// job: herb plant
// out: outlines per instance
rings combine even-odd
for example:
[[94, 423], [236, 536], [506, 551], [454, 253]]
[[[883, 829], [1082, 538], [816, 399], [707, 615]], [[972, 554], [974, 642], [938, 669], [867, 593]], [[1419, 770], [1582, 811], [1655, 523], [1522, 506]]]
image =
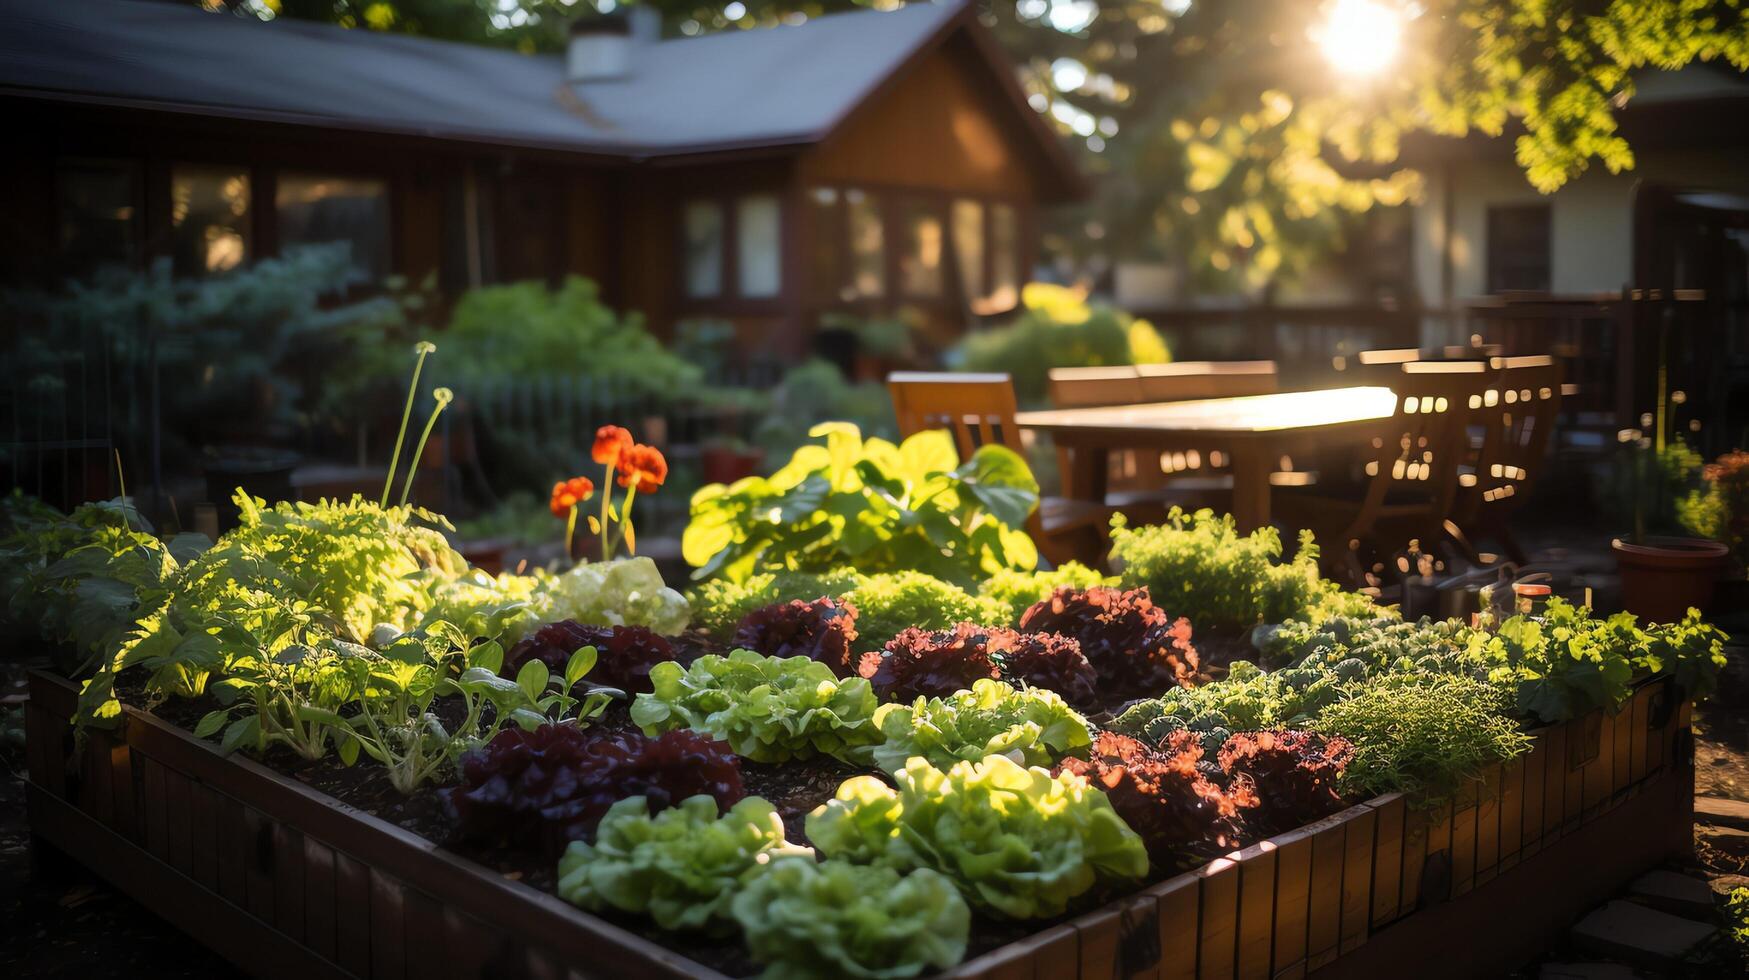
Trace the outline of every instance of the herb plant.
[[916, 757], [894, 775], [894, 787], [872, 776], [857, 776], [841, 784], [834, 799], [807, 816], [807, 835], [824, 855], [905, 870], [928, 867], [951, 878], [971, 905], [1013, 919], [1047, 918], [1065, 913], [1073, 901], [1102, 882], [1132, 881], [1148, 873], [1148, 857], [1140, 837], [1119, 817], [1104, 794], [1077, 775], [1021, 766], [1004, 756], [990, 756], [979, 762], [959, 762], [945, 772]]
[[685, 727], [726, 741], [742, 757], [759, 762], [774, 763], [826, 754], [850, 762], [866, 762], [881, 735], [873, 720], [877, 702], [866, 678], [838, 679], [827, 666], [804, 657], [772, 658], [747, 650], [736, 650], [727, 656], [703, 655], [688, 668], [672, 662], [657, 665], [650, 673], [653, 692], [638, 695], [631, 708], [631, 718], [648, 735]]
[[880, 439], [864, 440], [854, 424], [826, 422], [810, 431], [826, 443], [804, 446], [770, 478], [747, 478], [732, 486], [708, 485], [695, 494], [681, 548], [699, 580], [720, 575], [736, 582], [762, 571], [791, 570], [819, 572], [850, 564], [866, 573], [913, 569], [964, 585], [1002, 568], [1030, 569], [1036, 564], [1037, 552], [1022, 526], [1038, 501], [1038, 486], [1022, 457], [999, 445], [983, 446], [962, 464], [948, 435], [941, 431], [918, 432], [897, 446]]
[[831, 860], [817, 862], [810, 857], [782, 857], [774, 860], [733, 897], [730, 909], [754, 958], [767, 965], [762, 977], [773, 980], [825, 977], [900, 978], [916, 976], [932, 968], [944, 970], [958, 964], [965, 954], [970, 928], [970, 911], [952, 880], [924, 867], [902, 875], [891, 868]]
[[1036, 688], [1020, 690], [999, 681], [984, 679], [975, 681], [970, 688], [944, 697], [918, 698], [911, 704], [882, 704], [873, 717], [885, 740], [874, 748], [875, 763], [892, 773], [903, 769], [910, 758], [920, 756], [941, 769], [961, 761], [977, 762], [990, 755], [1003, 755], [1028, 766], [1050, 766], [1067, 753], [1090, 744], [1089, 723], [1054, 692]]
[[787, 843], [781, 818], [770, 802], [758, 797], [746, 797], [719, 814], [717, 801], [703, 794], [681, 801], [678, 805], [652, 814], [645, 797], [635, 796], [615, 802], [601, 820], [593, 843], [578, 841], [571, 843], [559, 862], [557, 892], [564, 900], [593, 911], [608, 909], [647, 915], [662, 929], [689, 929], [722, 932], [733, 928], [728, 907], [738, 891], [772, 859], [786, 855], [811, 856], [810, 850]]

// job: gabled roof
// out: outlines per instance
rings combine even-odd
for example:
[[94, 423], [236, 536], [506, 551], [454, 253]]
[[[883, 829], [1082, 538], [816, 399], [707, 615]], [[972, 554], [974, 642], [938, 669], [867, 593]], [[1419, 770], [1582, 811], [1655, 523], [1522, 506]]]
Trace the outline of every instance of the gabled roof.
[[[263, 24], [186, 5], [132, 0], [0, 0], [0, 92], [341, 128], [573, 151], [636, 159], [818, 142], [903, 67], [959, 31], [983, 32], [967, 2], [913, 3], [891, 12], [850, 12], [811, 19], [802, 24], [664, 40], [640, 46], [628, 78], [566, 85], [562, 55], [524, 55], [501, 49], [281, 19]], [[1054, 167], [1065, 167], [1069, 183], [1079, 178], [1055, 137], [1023, 100], [1010, 67], [986, 36], [974, 45], [1006, 90]]]

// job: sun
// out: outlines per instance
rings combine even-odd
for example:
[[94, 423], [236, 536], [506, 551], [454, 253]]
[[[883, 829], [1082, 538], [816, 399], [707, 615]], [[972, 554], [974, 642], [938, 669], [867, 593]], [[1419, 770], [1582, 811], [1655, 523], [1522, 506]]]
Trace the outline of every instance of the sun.
[[1334, 0], [1323, 24], [1313, 29], [1312, 38], [1335, 69], [1344, 74], [1355, 76], [1375, 75], [1393, 63], [1400, 50], [1405, 16], [1400, 8], [1371, 0]]

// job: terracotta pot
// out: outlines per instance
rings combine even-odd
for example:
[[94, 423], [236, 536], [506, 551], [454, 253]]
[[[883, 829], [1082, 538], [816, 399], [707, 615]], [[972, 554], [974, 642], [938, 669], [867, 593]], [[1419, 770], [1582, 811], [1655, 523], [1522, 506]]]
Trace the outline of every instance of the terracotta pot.
[[1645, 622], [1665, 623], [1682, 620], [1690, 606], [1705, 610], [1712, 600], [1717, 581], [1729, 563], [1729, 548], [1722, 543], [1705, 539], [1650, 537], [1641, 545], [1618, 539], [1612, 541], [1621, 580], [1624, 607]]
[[763, 451], [756, 449], [743, 451], [730, 448], [708, 447], [701, 450], [700, 461], [703, 480], [707, 483], [731, 484], [740, 479], [754, 474], [763, 460]]

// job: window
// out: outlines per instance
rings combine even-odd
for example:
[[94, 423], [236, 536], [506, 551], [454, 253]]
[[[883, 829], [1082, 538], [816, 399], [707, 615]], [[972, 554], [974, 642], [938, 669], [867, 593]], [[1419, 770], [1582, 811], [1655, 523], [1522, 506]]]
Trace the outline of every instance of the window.
[[901, 226], [905, 235], [904, 246], [899, 259], [899, 273], [903, 293], [908, 296], [931, 298], [940, 296], [942, 291], [942, 255], [944, 243], [943, 223], [935, 209], [921, 202], [912, 202], [905, 205]]
[[686, 205], [683, 219], [685, 292], [689, 298], [707, 298], [719, 296], [722, 291], [722, 274], [724, 258], [724, 218], [722, 206], [712, 201], [695, 201]]
[[277, 232], [281, 250], [301, 245], [341, 242], [349, 244], [352, 263], [374, 282], [389, 272], [389, 210], [386, 182], [379, 180], [286, 173], [279, 176], [276, 189]]
[[846, 301], [862, 298], [878, 298], [885, 293], [885, 272], [884, 231], [879, 203], [873, 195], [860, 190], [851, 189], [844, 192], [849, 224], [851, 271], [849, 286], [844, 297]]
[[251, 225], [250, 199], [251, 187], [249, 174], [245, 169], [207, 166], [176, 165], [171, 172], [172, 265], [179, 275], [200, 275], [225, 272], [240, 266], [248, 259]]
[[780, 293], [782, 256], [781, 209], [776, 195], [760, 194], [741, 198], [736, 205], [736, 274], [738, 295], [745, 298], [768, 298]]
[[809, 291], [813, 298], [828, 302], [844, 299], [847, 288], [843, 252], [846, 235], [839, 193], [835, 188], [814, 188], [809, 193], [809, 218], [812, 239], [809, 254]]
[[960, 199], [953, 202], [952, 229], [956, 268], [964, 297], [968, 303], [974, 303], [982, 297], [985, 253], [984, 246], [984, 208], [978, 201]]
[[140, 216], [137, 204], [137, 183], [134, 167], [119, 163], [75, 163], [61, 166], [56, 172], [57, 237], [64, 269], [77, 275], [107, 265], [131, 265], [135, 260], [139, 239]]
[[1487, 289], [1491, 293], [1513, 290], [1549, 291], [1551, 283], [1550, 210], [1547, 204], [1489, 207], [1486, 215]]
[[1020, 275], [1018, 222], [1015, 210], [1010, 204], [996, 204], [991, 207], [989, 248], [991, 255], [991, 277], [985, 304], [993, 311], [1010, 310], [1018, 304]]

